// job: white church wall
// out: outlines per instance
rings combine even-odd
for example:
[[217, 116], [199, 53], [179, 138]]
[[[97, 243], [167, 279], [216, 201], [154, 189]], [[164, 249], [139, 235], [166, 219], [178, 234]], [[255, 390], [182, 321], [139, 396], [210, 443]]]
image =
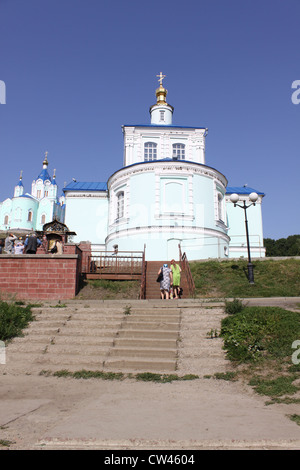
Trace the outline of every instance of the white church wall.
[[107, 236], [108, 206], [108, 201], [106, 193], [85, 193], [77, 194], [76, 192], [70, 193], [66, 192], [66, 196], [65, 223], [71, 231], [77, 232], [73, 239], [74, 243], [78, 243], [81, 241], [90, 241], [95, 245], [104, 245], [106, 236]]
[[[248, 257], [245, 220], [244, 210], [239, 207], [234, 207], [234, 205], [226, 196], [226, 207], [229, 224], [229, 229], [228, 234], [230, 238], [229, 251], [229, 258]], [[263, 246], [263, 229], [261, 204], [262, 198], [259, 198], [258, 202], [253, 206], [248, 207], [247, 211], [248, 227], [251, 257], [265, 257], [265, 249]], [[245, 198], [247, 206], [249, 202], [249, 198]]]
[[[35, 229], [36, 220], [38, 207], [38, 201], [31, 197], [26, 195], [12, 199], [11, 210], [10, 229], [16, 228], [27, 230], [31, 230]], [[16, 215], [20, 213], [20, 216]]]

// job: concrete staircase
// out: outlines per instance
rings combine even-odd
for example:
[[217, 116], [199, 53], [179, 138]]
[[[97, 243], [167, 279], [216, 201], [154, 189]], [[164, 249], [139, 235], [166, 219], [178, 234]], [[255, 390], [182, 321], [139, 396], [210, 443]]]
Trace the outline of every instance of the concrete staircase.
[[179, 337], [180, 321], [180, 308], [173, 307], [165, 301], [161, 301], [161, 305], [153, 306], [149, 305], [143, 306], [126, 307], [126, 302], [107, 305], [100, 302], [82, 301], [66, 307], [60, 308], [46, 307], [33, 309], [36, 319], [25, 332], [24, 337], [16, 338], [6, 347], [6, 365], [1, 365], [1, 372], [6, 373], [39, 373], [43, 370], [52, 372], [64, 369], [71, 371], [84, 369], [93, 370], [133, 372], [138, 371], [152, 371], [163, 372], [176, 370], [177, 354], [177, 342]]
[[[170, 262], [166, 261], [147, 261], [146, 272], [146, 299], [160, 299], [160, 283], [156, 282], [157, 277], [159, 269], [166, 263], [170, 266]], [[181, 274], [181, 286], [183, 289], [183, 293], [182, 298], [189, 298], [189, 290], [185, 274], [183, 271]]]

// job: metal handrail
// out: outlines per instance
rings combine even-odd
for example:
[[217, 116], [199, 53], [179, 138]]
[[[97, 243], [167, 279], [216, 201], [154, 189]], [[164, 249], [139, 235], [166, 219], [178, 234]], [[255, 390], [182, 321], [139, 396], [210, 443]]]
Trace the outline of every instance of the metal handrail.
[[101, 272], [112, 273], [117, 274], [121, 273], [134, 274], [142, 274], [143, 256], [143, 252], [131, 252], [127, 251], [119, 252], [111, 252], [93, 251], [93, 253], [88, 256], [88, 270], [90, 273]]
[[140, 299], [145, 299], [146, 297], [146, 268], [147, 264], [145, 258], [145, 244], [144, 247], [143, 257], [142, 266], [142, 273], [141, 278], [140, 295]]
[[192, 275], [187, 257], [185, 251], [182, 255], [181, 247], [179, 243], [178, 248], [179, 246], [179, 257], [181, 264], [182, 270], [185, 274], [187, 280], [188, 286], [188, 288], [192, 296], [194, 296], [195, 290], [195, 286], [194, 281]]

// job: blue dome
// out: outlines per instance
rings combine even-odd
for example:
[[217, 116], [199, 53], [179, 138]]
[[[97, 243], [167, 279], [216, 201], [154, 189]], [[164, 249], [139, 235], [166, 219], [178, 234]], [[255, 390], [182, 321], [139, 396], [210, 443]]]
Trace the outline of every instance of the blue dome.
[[37, 179], [41, 179], [44, 183], [47, 179], [48, 180], [51, 182], [51, 178], [48, 172], [47, 168], [44, 168], [38, 176]]

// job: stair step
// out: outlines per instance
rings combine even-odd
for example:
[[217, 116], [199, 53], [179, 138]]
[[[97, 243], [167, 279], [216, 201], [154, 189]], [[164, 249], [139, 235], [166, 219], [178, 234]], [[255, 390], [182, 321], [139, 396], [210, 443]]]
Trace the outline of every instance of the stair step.
[[118, 346], [111, 349], [110, 352], [110, 356], [132, 357], [139, 358], [144, 357], [153, 358], [176, 358], [177, 354], [177, 349], [151, 349], [144, 348], [122, 347]]
[[106, 359], [104, 363], [104, 368], [108, 370], [136, 371], [142, 371], [142, 372], [155, 370], [156, 371], [176, 371], [176, 361], [164, 359], [165, 360], [151, 360], [153, 361], [145, 360], [141, 360], [123, 357], [122, 359], [112, 358]]
[[119, 338], [114, 340], [114, 343], [116, 347], [121, 346], [139, 347], [154, 348], [176, 348], [177, 343], [177, 339], [176, 338], [172, 339], [166, 339], [162, 338], [162, 339], [153, 338], [147, 339], [149, 338], [138, 339], [132, 338], [134, 337], [129, 338], [123, 337], [125, 338]]
[[131, 329], [135, 329], [137, 330], [142, 328], [143, 329], [149, 329], [154, 331], [161, 330], [173, 330], [177, 331], [179, 327], [179, 322], [174, 323], [168, 322], [143, 322], [129, 321], [131, 322], [126, 322], [126, 328]]
[[174, 323], [179, 324], [180, 320], [180, 316], [170, 315], [166, 315], [160, 314], [162, 315], [133, 315], [127, 316], [123, 323], [123, 325], [131, 322], [150, 323]]
[[165, 312], [163, 306], [159, 307], [151, 307], [147, 308], [139, 309], [134, 308], [131, 314], [135, 316], [136, 315], [155, 315], [159, 313], [159, 314], [167, 316], [179, 316], [178, 308], [174, 307], [173, 308], [168, 306], [167, 310]]
[[157, 330], [155, 331], [151, 330], [135, 329], [137, 330], [132, 329], [130, 330], [120, 330], [117, 337], [120, 338], [144, 338], [151, 339], [155, 338], [162, 339], [177, 339], [178, 337], [178, 331], [176, 330]]
[[36, 358], [34, 362], [35, 365], [40, 365], [41, 367], [48, 368], [52, 366], [59, 366], [59, 369], [64, 369], [71, 365], [76, 366], [76, 370], [79, 370], [83, 368], [89, 368], [92, 366], [96, 366], [102, 368], [104, 362], [106, 358], [106, 354], [100, 354], [93, 356], [77, 356], [70, 354], [62, 354], [58, 356], [47, 357], [47, 355], [43, 355]]

